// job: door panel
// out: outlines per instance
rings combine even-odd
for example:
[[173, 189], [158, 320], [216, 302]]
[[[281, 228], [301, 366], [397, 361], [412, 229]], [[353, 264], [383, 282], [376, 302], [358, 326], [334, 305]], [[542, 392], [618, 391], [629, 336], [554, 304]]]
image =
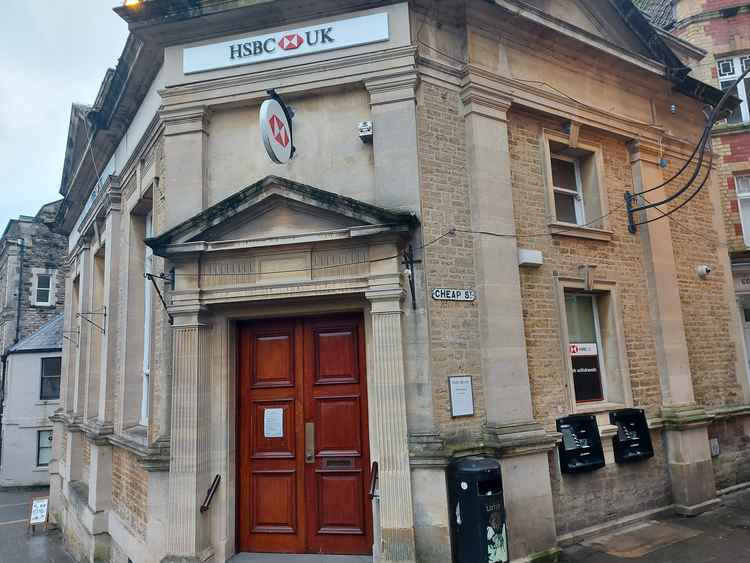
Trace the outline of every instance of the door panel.
[[300, 507], [304, 502], [304, 465], [298, 455], [304, 445], [299, 438], [302, 421], [301, 390], [294, 385], [301, 377], [301, 328], [293, 321], [276, 321], [241, 325], [238, 332], [238, 358], [237, 477], [237, 546], [240, 551], [295, 553], [304, 547], [305, 523]]
[[316, 425], [314, 463], [307, 463], [305, 472], [307, 487], [307, 543], [309, 552], [339, 554], [369, 554], [371, 550], [371, 510], [364, 510], [368, 503], [365, 480], [369, 472], [369, 445], [367, 434], [366, 388], [363, 326], [360, 316], [344, 316], [320, 319], [307, 319], [304, 324], [305, 417]]
[[237, 551], [348, 554], [370, 554], [372, 544], [372, 518], [367, 491], [369, 476], [369, 443], [368, 438], [364, 335], [361, 314], [320, 318], [253, 322], [240, 325], [238, 332], [238, 409], [237, 442], [238, 452]]

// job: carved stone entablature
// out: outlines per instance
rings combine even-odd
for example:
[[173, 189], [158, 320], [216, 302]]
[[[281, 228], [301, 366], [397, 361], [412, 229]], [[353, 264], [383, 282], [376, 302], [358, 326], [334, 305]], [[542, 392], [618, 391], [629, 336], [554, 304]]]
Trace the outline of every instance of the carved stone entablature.
[[100, 227], [102, 223], [109, 213], [114, 212], [119, 212], [121, 209], [121, 189], [119, 176], [113, 175], [109, 175], [104, 184], [96, 186], [84, 208], [84, 213], [78, 229], [82, 239], [86, 239], [95, 231]]
[[378, 273], [377, 263], [383, 262], [382, 245], [391, 246], [396, 253], [419, 222], [413, 214], [392, 211], [333, 193], [270, 175], [148, 242], [156, 254], [168, 258], [175, 265], [175, 287], [171, 297], [174, 313], [197, 306], [275, 298], [365, 293]]

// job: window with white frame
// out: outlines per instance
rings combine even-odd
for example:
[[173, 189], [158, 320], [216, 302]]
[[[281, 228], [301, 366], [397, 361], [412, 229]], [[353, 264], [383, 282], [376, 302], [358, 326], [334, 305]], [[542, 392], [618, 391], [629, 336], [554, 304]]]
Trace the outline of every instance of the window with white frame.
[[42, 467], [48, 466], [51, 459], [52, 449], [52, 430], [42, 430], [37, 432], [37, 466]]
[[740, 176], [735, 176], [735, 190], [738, 202], [738, 206], [742, 228], [744, 244], [750, 247], [750, 175], [742, 175]]
[[[149, 397], [151, 362], [152, 308], [152, 293], [153, 289], [150, 280], [146, 278], [144, 292], [144, 329], [143, 352], [143, 370], [140, 424], [144, 426], [148, 426], [149, 414]], [[145, 250], [144, 263], [144, 272], [149, 273], [153, 273], [153, 252], [151, 248], [147, 246]], [[152, 213], [148, 213], [145, 219], [145, 235], [148, 239], [153, 236], [153, 218]]]
[[[737, 56], [724, 58], [717, 60], [717, 70], [721, 89], [725, 91], [731, 86], [742, 73], [750, 67], [750, 55], [746, 54]], [[728, 123], [740, 123], [750, 121], [750, 107], [749, 103], [750, 89], [750, 77], [745, 77], [738, 85], [734, 94], [743, 101], [736, 110], [734, 110], [727, 120]]]
[[603, 350], [597, 296], [589, 293], [565, 293], [565, 305], [568, 333], [569, 351], [572, 369], [575, 398], [577, 403], [600, 401], [604, 400], [604, 389], [603, 384], [604, 376]]
[[547, 140], [548, 158], [548, 181], [551, 186], [551, 203], [553, 220], [560, 223], [597, 228], [604, 228], [601, 191], [599, 179], [598, 151], [579, 145], [572, 147], [555, 137]]
[[36, 306], [52, 306], [55, 302], [55, 272], [46, 270], [33, 271], [34, 276], [32, 286], [32, 303]]
[[53, 357], [49, 358], [42, 358], [41, 363], [41, 373], [40, 400], [59, 400], [60, 396], [60, 387], [62, 358], [60, 357]]

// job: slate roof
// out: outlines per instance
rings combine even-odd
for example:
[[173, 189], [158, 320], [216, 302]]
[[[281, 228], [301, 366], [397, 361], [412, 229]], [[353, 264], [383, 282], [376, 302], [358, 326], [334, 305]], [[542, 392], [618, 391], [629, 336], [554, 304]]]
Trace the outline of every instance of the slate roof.
[[675, 22], [672, 4], [672, 0], [632, 0], [635, 5], [648, 17], [652, 24], [665, 29], [670, 29]]
[[59, 314], [53, 318], [31, 335], [17, 343], [9, 349], [8, 354], [19, 353], [25, 353], [38, 351], [61, 350], [63, 343], [63, 314]]

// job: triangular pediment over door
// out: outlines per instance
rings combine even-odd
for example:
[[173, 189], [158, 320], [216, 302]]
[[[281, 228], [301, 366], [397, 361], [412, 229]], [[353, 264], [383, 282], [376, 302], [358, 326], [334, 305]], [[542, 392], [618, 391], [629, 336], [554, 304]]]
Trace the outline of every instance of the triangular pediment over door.
[[157, 254], [165, 256], [188, 251], [225, 250], [237, 243], [245, 247], [285, 245], [368, 236], [381, 232], [410, 232], [418, 223], [416, 215], [389, 210], [331, 192], [275, 176], [267, 176], [160, 235], [147, 241]]

